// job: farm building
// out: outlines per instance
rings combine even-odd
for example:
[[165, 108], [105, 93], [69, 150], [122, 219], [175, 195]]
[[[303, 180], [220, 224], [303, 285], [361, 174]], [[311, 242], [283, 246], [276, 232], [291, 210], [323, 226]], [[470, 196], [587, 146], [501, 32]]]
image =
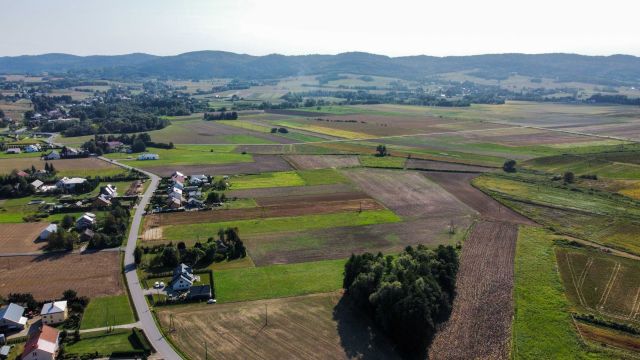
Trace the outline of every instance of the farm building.
[[38, 190], [44, 183], [40, 180], [37, 179], [32, 182], [31, 185], [35, 190]]
[[67, 190], [73, 190], [77, 184], [82, 184], [87, 181], [86, 179], [77, 177], [71, 178], [64, 177], [55, 184], [59, 188]]
[[[0, 359], [6, 359], [8, 356], [11, 350], [11, 346], [7, 345], [5, 345], [0, 347]], [[1, 344], [5, 343], [1, 340], [4, 336], [5, 335], [0, 335], [0, 344]]]
[[57, 232], [57, 225], [55, 224], [50, 224], [40, 233], [39, 238], [41, 240], [47, 240], [51, 234]]
[[47, 325], [52, 325], [61, 323], [65, 321], [68, 315], [67, 301], [56, 301], [43, 304], [41, 312], [42, 322]]
[[51, 152], [43, 156], [43, 159], [46, 160], [57, 160], [61, 158], [59, 153], [55, 150], [52, 150]]
[[6, 151], [7, 154], [19, 154], [21, 153], [21, 149], [19, 148], [8, 148]]
[[178, 291], [188, 290], [193, 284], [196, 279], [193, 273], [192, 268], [182, 263], [174, 269], [173, 276], [171, 283], [173, 290]]
[[158, 154], [148, 153], [146, 154], [142, 154], [136, 159], [141, 160], [157, 160], [159, 159], [159, 155]]
[[0, 309], [0, 330], [23, 330], [27, 322], [27, 318], [23, 316], [25, 310], [24, 307], [12, 303], [7, 306]]
[[79, 230], [83, 230], [88, 228], [92, 228], [96, 223], [96, 215], [92, 213], [87, 212], [82, 215], [76, 222], [76, 228]]
[[44, 324], [41, 329], [32, 332], [24, 348], [22, 355], [22, 359], [41, 360], [51, 360], [55, 358], [59, 349], [59, 331], [54, 328]]

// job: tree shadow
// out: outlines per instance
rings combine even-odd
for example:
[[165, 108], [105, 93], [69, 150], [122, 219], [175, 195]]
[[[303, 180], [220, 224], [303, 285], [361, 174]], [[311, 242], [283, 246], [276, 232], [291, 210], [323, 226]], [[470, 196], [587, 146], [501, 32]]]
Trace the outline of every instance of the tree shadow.
[[333, 310], [333, 318], [337, 323], [337, 328], [341, 344], [346, 354], [350, 358], [365, 359], [401, 359], [402, 357], [398, 354], [390, 340], [376, 328], [372, 321], [364, 314], [354, 307], [346, 296], [342, 296], [340, 300]]

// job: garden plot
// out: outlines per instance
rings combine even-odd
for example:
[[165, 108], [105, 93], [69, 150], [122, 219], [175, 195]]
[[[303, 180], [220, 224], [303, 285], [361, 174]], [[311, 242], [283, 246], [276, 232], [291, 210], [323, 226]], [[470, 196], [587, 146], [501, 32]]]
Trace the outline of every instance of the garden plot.
[[41, 301], [57, 298], [66, 290], [70, 288], [76, 290], [80, 296], [93, 297], [111, 295], [118, 295], [123, 293], [123, 287], [119, 252], [113, 251], [102, 251], [89, 254], [54, 254], [34, 256], [24, 256], [0, 257], [0, 295], [6, 296], [10, 293], [32, 293], [36, 299]]
[[421, 173], [390, 170], [366, 169], [344, 170], [345, 174], [365, 192], [401, 216], [408, 218], [433, 217], [443, 217], [456, 216], [475, 213], [474, 211], [437, 184], [427, 179]]
[[41, 251], [47, 245], [46, 241], [36, 242], [40, 233], [50, 224], [46, 223], [0, 223], [0, 254], [15, 254]]

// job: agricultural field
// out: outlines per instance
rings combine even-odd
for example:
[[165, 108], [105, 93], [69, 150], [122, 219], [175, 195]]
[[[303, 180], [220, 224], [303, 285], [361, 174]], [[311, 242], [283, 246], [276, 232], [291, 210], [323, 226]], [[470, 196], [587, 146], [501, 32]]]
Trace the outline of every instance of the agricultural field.
[[355, 167], [360, 166], [360, 162], [357, 156], [349, 155], [290, 155], [285, 157], [296, 169], [303, 170], [334, 168]]
[[36, 241], [41, 233], [48, 225], [48, 223], [0, 223], [0, 254], [18, 254], [42, 251], [46, 244], [46, 241]]
[[159, 149], [149, 148], [146, 152], [158, 154], [160, 158], [157, 160], [137, 160], [138, 154], [112, 153], [105, 156], [110, 159], [117, 160], [125, 164], [141, 168], [149, 168], [173, 166], [176, 167], [190, 165], [205, 165], [209, 164], [213, 165], [249, 162], [254, 161], [250, 154], [241, 154], [233, 152], [235, 147], [231, 145], [225, 146], [208, 146], [198, 145], [194, 146], [184, 145], [180, 145], [173, 149]]
[[352, 311], [342, 303], [340, 293], [332, 293], [218, 305], [214, 308], [201, 305], [172, 306], [156, 309], [160, 325], [168, 331], [172, 315], [175, 331], [170, 332], [169, 338], [191, 359], [205, 359], [205, 346], [212, 352], [225, 359], [268, 358], [339, 359], [350, 358], [374, 358], [397, 359], [401, 358], [393, 351], [388, 340], [376, 330], [364, 316]]
[[[149, 171], [161, 176], [171, 176], [176, 170], [188, 174], [210, 174], [214, 176], [222, 175], [253, 174], [268, 172], [288, 171], [292, 170], [292, 166], [280, 156], [272, 155], [253, 155], [237, 153], [213, 153], [210, 155], [211, 161], [209, 164], [198, 162], [197, 156], [190, 160], [191, 164], [177, 164], [172, 161], [170, 161], [164, 165], [160, 165], [155, 161], [145, 161], [145, 170]], [[142, 161], [129, 161], [130, 165], [138, 166]], [[200, 155], [206, 155], [206, 152], [201, 152]]]
[[36, 299], [41, 301], [58, 298], [65, 290], [72, 288], [81, 296], [95, 297], [122, 294], [124, 290], [122, 280], [119, 251], [102, 251], [97, 253], [81, 254], [55, 254], [32, 256], [22, 256], [0, 257], [0, 295], [5, 296], [12, 292], [32, 293]]
[[437, 335], [429, 351], [429, 357], [433, 359], [456, 358], [491, 358], [495, 359], [508, 358], [511, 342], [511, 323], [513, 315], [513, 301], [514, 257], [519, 227], [515, 224], [496, 222], [479, 222], [473, 228], [463, 247], [460, 267], [456, 284], [457, 292], [451, 316], [445, 326]]

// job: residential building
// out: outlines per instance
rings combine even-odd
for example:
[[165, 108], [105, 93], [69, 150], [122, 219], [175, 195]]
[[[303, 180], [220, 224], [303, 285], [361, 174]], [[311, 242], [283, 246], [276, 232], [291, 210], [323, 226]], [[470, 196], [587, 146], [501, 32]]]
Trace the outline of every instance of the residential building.
[[96, 223], [96, 215], [92, 213], [87, 212], [82, 215], [76, 222], [76, 228], [79, 230], [83, 230], [85, 229], [94, 227]]
[[206, 175], [202, 174], [203, 175], [191, 175], [189, 178], [189, 184], [199, 186], [204, 184], [208, 182], [208, 178]]
[[33, 145], [29, 145], [24, 148], [24, 151], [28, 153], [39, 152], [41, 151], [40, 145], [36, 144], [31, 144]]
[[21, 149], [19, 148], [8, 148], [6, 151], [7, 154], [19, 154], [21, 153]]
[[204, 207], [204, 202], [195, 198], [190, 198], [187, 202], [186, 207], [191, 209], [200, 208]]
[[178, 198], [169, 197], [167, 202], [167, 206], [171, 209], [177, 209], [181, 207], [182, 207], [182, 203], [180, 199]]
[[122, 142], [118, 141], [108, 141], [107, 143], [106, 141], [107, 150], [110, 152], [115, 152], [120, 150], [124, 145]]
[[59, 152], [55, 150], [52, 150], [51, 152], [43, 156], [43, 159], [46, 160], [57, 160], [61, 158]]
[[16, 175], [17, 175], [21, 177], [28, 177], [29, 175], [28, 173], [22, 170], [21, 170], [16, 173]]
[[81, 241], [88, 241], [90, 240], [94, 237], [95, 233], [91, 229], [87, 228], [80, 234], [80, 237]]
[[109, 184], [105, 186], [100, 188], [100, 194], [105, 195], [106, 199], [110, 199], [117, 196], [117, 187], [111, 184]]
[[27, 322], [27, 318], [23, 316], [25, 310], [22, 306], [12, 303], [7, 306], [0, 308], [0, 331], [5, 330], [23, 330]]
[[47, 325], [53, 325], [58, 324], [63, 322], [67, 319], [68, 315], [67, 301], [57, 301], [53, 302], [45, 303], [42, 308], [41, 313], [42, 322]]
[[190, 300], [208, 300], [212, 298], [212, 294], [210, 285], [198, 285], [194, 286], [190, 286], [189, 293], [187, 297]]
[[138, 160], [158, 160], [160, 155], [151, 153], [147, 153], [145, 154], [140, 154], [142, 155], [138, 156]]
[[171, 283], [173, 290], [177, 291], [181, 291], [188, 290], [193, 284], [196, 279], [193, 273], [192, 268], [188, 266], [183, 263], [181, 263], [174, 269], [173, 276]]
[[[11, 345], [4, 345], [0, 347], [0, 359], [7, 359], [9, 354], [11, 351]], [[4, 342], [0, 342], [1, 345]], [[1, 336], [3, 337], [5, 335], [0, 335]]]
[[41, 180], [35, 179], [31, 184], [32, 187], [36, 190], [37, 190], [44, 184]]
[[112, 205], [112, 203], [110, 199], [111, 198], [104, 194], [100, 194], [94, 201], [94, 206], [99, 207], [108, 207]]
[[54, 360], [59, 350], [59, 331], [54, 328], [44, 324], [41, 329], [32, 332], [25, 346], [21, 358], [31, 360]]
[[175, 182], [184, 183], [185, 179], [185, 175], [182, 173], [178, 171], [176, 171], [172, 174], [171, 178], [173, 182]]
[[55, 224], [49, 224], [40, 234], [39, 236], [39, 240], [47, 240], [51, 234], [57, 232], [57, 225]]
[[64, 177], [55, 184], [59, 188], [67, 190], [73, 190], [78, 184], [82, 184], [87, 181], [86, 179], [77, 177], [71, 178]]

